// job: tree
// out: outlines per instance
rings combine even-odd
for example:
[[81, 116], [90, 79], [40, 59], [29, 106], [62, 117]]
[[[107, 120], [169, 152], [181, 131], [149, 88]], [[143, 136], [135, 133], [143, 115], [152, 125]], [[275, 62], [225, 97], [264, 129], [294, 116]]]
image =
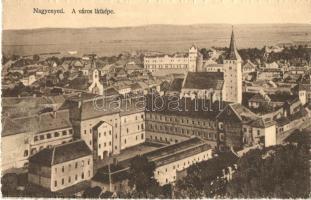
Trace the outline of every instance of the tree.
[[98, 186], [94, 187], [90, 187], [86, 188], [82, 196], [84, 197], [82, 198], [99, 198], [100, 195], [102, 191], [102, 189]]
[[261, 150], [257, 149], [249, 151], [246, 155], [242, 157], [238, 163], [238, 170], [226, 189], [227, 197], [244, 198], [308, 198], [310, 193], [309, 170], [309, 164], [308, 166], [309, 158], [308, 149], [307, 145], [287, 145], [285, 146], [276, 146]]
[[2, 184], [1, 190], [3, 195], [6, 196], [14, 196], [15, 193], [16, 195], [16, 191], [18, 184], [18, 179], [17, 174], [13, 173], [7, 173], [9, 174], [5, 174], [1, 179], [1, 186]]
[[34, 56], [33, 54], [33, 61], [37, 61], [36, 62], [40, 60], [40, 59], [39, 55], [35, 54]]
[[153, 162], [149, 162], [147, 158], [144, 156], [137, 156], [132, 159], [130, 163], [129, 178], [129, 185], [132, 187], [136, 186], [135, 187], [136, 191], [140, 193], [142, 193], [146, 195], [148, 191], [150, 191], [154, 186], [158, 186], [157, 182], [154, 178], [155, 163]]

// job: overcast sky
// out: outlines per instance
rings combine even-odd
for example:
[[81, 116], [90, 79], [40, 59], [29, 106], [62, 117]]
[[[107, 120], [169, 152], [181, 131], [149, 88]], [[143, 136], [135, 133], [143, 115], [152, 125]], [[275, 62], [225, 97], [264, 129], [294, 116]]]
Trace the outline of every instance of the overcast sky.
[[[116, 0], [112, 1], [106, 0], [3, 0], [3, 29], [23, 29], [49, 27], [108, 27], [135, 26], [151, 24], [196, 24], [217, 23], [240, 24], [275, 23], [304, 23], [311, 24], [311, 0], [148, 0]], [[85, 9], [105, 8], [114, 10], [115, 14], [109, 16], [90, 14], [86, 15], [76, 14], [71, 14], [73, 8], [77, 10], [84, 8]], [[65, 14], [54, 15], [50, 14], [45, 15], [37, 14], [33, 14], [33, 8], [46, 9], [64, 9]]]

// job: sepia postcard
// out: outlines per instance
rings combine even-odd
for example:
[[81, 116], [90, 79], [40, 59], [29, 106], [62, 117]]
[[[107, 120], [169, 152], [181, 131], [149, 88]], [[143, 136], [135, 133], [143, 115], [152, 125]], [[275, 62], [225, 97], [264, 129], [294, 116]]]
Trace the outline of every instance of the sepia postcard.
[[311, 118], [311, 0], [90, 0], [2, 0], [1, 69], [1, 196], [5, 198], [99, 198], [140, 199], [209, 199], [248, 198], [307, 199], [311, 197], [310, 154]]

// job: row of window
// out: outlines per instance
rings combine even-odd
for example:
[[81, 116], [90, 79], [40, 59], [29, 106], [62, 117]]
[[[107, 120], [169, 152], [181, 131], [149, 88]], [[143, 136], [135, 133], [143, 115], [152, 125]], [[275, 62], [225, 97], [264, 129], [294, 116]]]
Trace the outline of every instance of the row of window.
[[[139, 124], [141, 125], [137, 125], [137, 130], [139, 131], [140, 130], [144, 130], [144, 124]], [[128, 129], [127, 127], [126, 132], [129, 133], [129, 128]]]
[[[168, 171], [169, 170], [182, 170], [197, 162], [203, 161], [204, 160], [208, 158], [209, 156], [208, 152], [207, 154], [204, 154], [201, 160], [200, 156], [197, 157], [192, 159], [191, 162], [189, 159], [187, 162], [185, 161], [180, 165], [179, 163], [175, 165], [172, 166], [171, 169], [169, 168], [165, 168], [165, 172], [163, 173], [167, 173]], [[158, 171], [156, 172], [159, 176], [161, 172], [161, 170], [158, 170]], [[176, 176], [173, 176], [173, 180], [177, 179], [176, 178]], [[166, 183], [168, 183], [168, 178], [166, 178]]]
[[38, 140], [42, 141], [40, 140], [50, 139], [54, 137], [64, 136], [68, 135], [66, 134], [72, 135], [73, 133], [72, 129], [68, 129], [70, 130], [66, 130], [59, 132], [50, 133], [38, 135], [34, 136], [34, 141], [40, 141]]
[[[259, 136], [261, 132], [259, 131], [261, 130], [257, 130], [257, 135]], [[247, 131], [247, 128], [243, 128], [243, 130], [246, 134]], [[252, 128], [250, 128], [249, 131], [249, 133], [252, 133]]]
[[[66, 180], [67, 179], [63, 178], [61, 180], [61, 185], [62, 185], [66, 184]], [[84, 172], [82, 172], [81, 175], [81, 180], [84, 180], [85, 178]], [[67, 183], [71, 183], [72, 180], [70, 175], [67, 180]], [[54, 187], [57, 187], [58, 186], [58, 182], [56, 179], [54, 182]], [[75, 181], [78, 181], [79, 177], [77, 173], [75, 176]], [[91, 173], [89, 169], [88, 173], [88, 177], [91, 177]]]
[[[74, 163], [74, 166], [70, 165], [72, 164], [70, 162], [66, 167], [65, 165], [60, 168], [61, 172], [64, 173], [66, 172], [64, 171], [69, 172], [74, 168], [75, 169], [77, 169], [79, 167], [79, 163], [81, 164], [80, 166], [83, 167], [84, 167], [87, 162], [87, 165], [90, 165], [91, 164], [91, 160], [89, 159], [86, 160], [78, 161]], [[58, 173], [58, 169], [56, 166], [54, 169], [55, 173]]]
[[[142, 119], [144, 119], [144, 114], [141, 114], [140, 117]], [[138, 120], [138, 116], [136, 114], [135, 118], [136, 122]], [[125, 124], [127, 122], [127, 118], [125, 116], [124, 121]]]
[[[141, 134], [141, 140], [145, 139], [144, 138], [144, 134]], [[127, 142], [126, 138], [125, 140], [124, 138], [124, 144], [128, 143]], [[138, 140], [138, 136], [136, 136], [136, 142]]]
[[175, 127], [167, 125], [159, 125], [159, 126], [156, 124], [149, 124], [149, 127], [148, 127], [150, 131], [162, 131], [172, 133], [181, 134], [190, 136], [194, 136], [194, 135], [206, 138], [213, 140], [217, 140], [217, 134], [215, 133], [208, 132], [196, 130], [186, 129], [178, 127]]
[[[168, 143], [170, 142], [168, 141], [173, 142], [173, 138], [168, 139], [167, 137], [163, 137], [163, 139], [160, 135], [159, 139], [156, 135], [154, 138], [154, 140], [164, 142], [164, 140], [167, 144]], [[176, 138], [175, 141], [175, 143], [178, 143], [179, 142]], [[150, 139], [153, 140], [153, 136], [150, 136]]]
[[[41, 145], [37, 151], [37, 148], [33, 147], [32, 149], [31, 147], [31, 155], [33, 155], [39, 151], [40, 151], [45, 148], [44, 144], [42, 147]], [[27, 157], [29, 153], [28, 154], [28, 150], [25, 150], [24, 152], [24, 156]], [[63, 144], [67, 142], [71, 142], [73, 140], [71, 139], [67, 141], [62, 141], [62, 145]], [[50, 148], [54, 145], [48, 145], [45, 147]]]
[[210, 127], [211, 128], [215, 128], [215, 123], [213, 122], [208, 122], [199, 120], [187, 119], [177, 117], [173, 117], [165, 116], [154, 114], [148, 114], [148, 118], [152, 120], [152, 119], [156, 120], [160, 119], [159, 120], [167, 122], [174, 122], [186, 124], [197, 125], [201, 126], [201, 125]]

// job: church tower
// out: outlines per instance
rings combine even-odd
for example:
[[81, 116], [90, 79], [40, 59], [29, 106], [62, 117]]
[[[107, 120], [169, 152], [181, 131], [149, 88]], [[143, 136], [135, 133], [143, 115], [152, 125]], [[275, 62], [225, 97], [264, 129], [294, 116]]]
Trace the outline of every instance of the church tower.
[[242, 102], [242, 70], [241, 63], [242, 61], [240, 56], [236, 48], [236, 47], [233, 28], [232, 29], [231, 39], [230, 43], [229, 52], [228, 51], [226, 57], [224, 60], [224, 87], [223, 91], [224, 100], [229, 102], [240, 103]]
[[198, 50], [193, 44], [189, 50], [188, 66], [188, 71], [192, 72], [196, 72], [197, 70], [196, 63], [197, 65]]

